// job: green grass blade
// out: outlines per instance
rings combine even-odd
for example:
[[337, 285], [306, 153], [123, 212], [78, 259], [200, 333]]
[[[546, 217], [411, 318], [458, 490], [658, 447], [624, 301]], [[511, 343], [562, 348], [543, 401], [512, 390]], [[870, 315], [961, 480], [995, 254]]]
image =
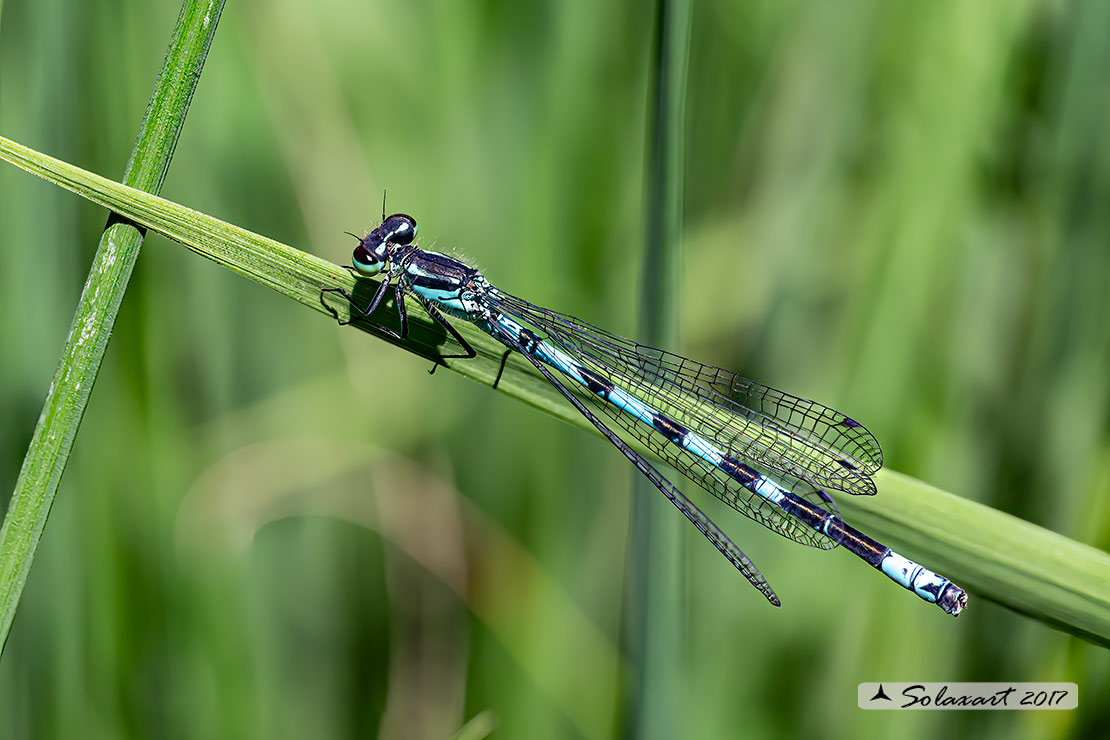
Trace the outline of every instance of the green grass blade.
[[[876, 497], [839, 497], [842, 512], [868, 533], [952, 579], [973, 595], [968, 609], [974, 609], [977, 598], [987, 598], [1028, 615], [1040, 621], [1099, 644], [1110, 645], [1110, 555], [1044, 529], [906, 477], [883, 471], [877, 477], [881, 494]], [[318, 301], [320, 284], [354, 288], [354, 277], [336, 265], [222, 221], [93, 174], [0, 138], [0, 157], [121, 214], [238, 273], [326, 314]], [[588, 424], [519, 358], [513, 358], [499, 387], [501, 391], [585, 429]], [[474, 361], [449, 363], [450, 369], [489, 385], [495, 375], [502, 346], [466, 322], [458, 322], [457, 328], [480, 352]], [[433, 359], [447, 340], [443, 331], [431, 326], [415, 302], [409, 304], [413, 330], [403, 349]]]
[[[683, 528], [688, 526], [646, 478], [635, 474], [630, 508], [629, 555], [626, 565], [626, 597], [623, 607], [624, 641], [635, 673], [628, 696], [626, 737], [665, 738], [681, 736], [685, 656]], [[677, 334], [677, 286], [679, 282], [682, 215], [685, 90], [692, 13], [688, 0], [659, 0], [656, 5], [651, 82], [649, 89], [644, 212], [645, 228], [639, 330], [644, 342], [656, 346], [676, 346]]]
[[[0, 533], [0, 651], [5, 643], [40, 539], [78, 429], [142, 241], [142, 233], [132, 225], [111, 221], [102, 235], [57, 368], [16, 483]], [[223, 0], [186, 0], [182, 9], [124, 175], [124, 183], [156, 192], [163, 181], [223, 6]]]

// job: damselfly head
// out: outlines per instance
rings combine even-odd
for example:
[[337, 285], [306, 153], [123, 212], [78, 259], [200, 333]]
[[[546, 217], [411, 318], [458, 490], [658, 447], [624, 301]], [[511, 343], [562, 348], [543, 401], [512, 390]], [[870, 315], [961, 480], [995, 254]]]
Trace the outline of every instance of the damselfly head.
[[361, 275], [370, 276], [378, 275], [388, 265], [390, 257], [389, 252], [391, 246], [407, 246], [415, 239], [417, 228], [415, 220], [410, 216], [403, 214], [395, 214], [384, 219], [381, 224], [360, 240], [359, 246], [354, 250], [353, 257], [354, 265]]
[[373, 231], [381, 232], [383, 240], [389, 243], [400, 245], [408, 245], [415, 239], [417, 231], [417, 224], [411, 216], [398, 213], [385, 218], [380, 226]]

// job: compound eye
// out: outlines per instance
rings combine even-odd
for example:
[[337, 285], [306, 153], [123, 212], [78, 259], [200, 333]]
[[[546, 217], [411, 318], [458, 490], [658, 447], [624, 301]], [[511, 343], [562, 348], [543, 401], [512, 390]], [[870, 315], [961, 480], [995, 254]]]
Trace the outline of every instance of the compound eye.
[[385, 241], [399, 245], [408, 245], [416, 238], [417, 228], [415, 219], [405, 214], [395, 214], [387, 217], [378, 230], [384, 234]]
[[375, 253], [364, 244], [360, 244], [354, 251], [352, 257], [354, 266], [361, 275], [368, 276], [373, 276], [379, 274], [385, 265], [384, 252], [382, 257], [375, 256]]

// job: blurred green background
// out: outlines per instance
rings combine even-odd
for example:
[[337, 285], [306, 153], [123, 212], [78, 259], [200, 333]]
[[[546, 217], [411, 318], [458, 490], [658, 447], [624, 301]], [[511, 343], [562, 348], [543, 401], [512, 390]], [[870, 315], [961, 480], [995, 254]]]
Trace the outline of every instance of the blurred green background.
[[[621, 601], [632, 468], [604, 442], [453, 374], [332, 322], [153, 236], [143, 251], [0, 665], [0, 737], [448, 737], [471, 718], [496, 719], [498, 738], [614, 738], [627, 720], [620, 707], [633, 681], [621, 656]], [[883, 441], [887, 466], [1104, 549], [1110, 546], [1110, 94], [1110, 5], [1097, 2], [696, 2], [688, 98], [680, 351], [846, 410]], [[636, 330], [651, 7], [644, 2], [230, 2], [226, 8], [162, 195], [338, 262], [348, 261], [352, 232], [374, 225], [382, 198], [419, 219], [423, 243], [465, 256], [505, 289], [628, 335]], [[1110, 723], [1110, 659], [1107, 652], [976, 597], [958, 621], [898, 590], [851, 556], [797, 547], [708, 501], [706, 507], [759, 565], [785, 604], [772, 609], [693, 528], [684, 527], [687, 654], [680, 681], [688, 737], [1104, 738]], [[0, 16], [0, 134], [113, 178], [121, 174], [179, 8], [175, 2], [7, 0]], [[93, 205], [6, 165], [0, 168], [0, 458], [4, 497], [16, 478], [106, 214]], [[854, 704], [857, 683], [878, 680], [1077, 681], [1081, 692], [1076, 712], [863, 713]]]

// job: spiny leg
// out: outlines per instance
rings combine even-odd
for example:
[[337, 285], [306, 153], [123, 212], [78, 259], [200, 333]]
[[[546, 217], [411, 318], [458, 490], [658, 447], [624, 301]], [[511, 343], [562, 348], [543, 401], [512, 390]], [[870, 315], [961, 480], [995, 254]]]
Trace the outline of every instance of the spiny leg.
[[504, 371], [509, 357], [513, 350], [509, 349], [502, 356], [496, 377], [492, 385], [492, 389], [496, 390]]
[[461, 346], [463, 350], [463, 354], [441, 355], [428, 373], [432, 375], [444, 359], [474, 359], [478, 354], [473, 347], [443, 315], [432, 303], [419, 294], [414, 293], [414, 295], [435, 322], [443, 327]]
[[[365, 309], [358, 305], [353, 296], [343, 288], [321, 288], [320, 302], [336, 319], [340, 326], [351, 324], [356, 319], [341, 320], [336, 310], [325, 302], [323, 298], [323, 293], [336, 293], [344, 297], [350, 305], [354, 309], [364, 318], [369, 318], [374, 312], [383, 299], [386, 291], [390, 284], [390, 277], [386, 275], [379, 286], [369, 306]], [[403, 340], [407, 339], [408, 327], [403, 286], [399, 285], [395, 289], [395, 298], [397, 305], [400, 328], [399, 332], [381, 324], [370, 322], [371, 327], [395, 339]]]

